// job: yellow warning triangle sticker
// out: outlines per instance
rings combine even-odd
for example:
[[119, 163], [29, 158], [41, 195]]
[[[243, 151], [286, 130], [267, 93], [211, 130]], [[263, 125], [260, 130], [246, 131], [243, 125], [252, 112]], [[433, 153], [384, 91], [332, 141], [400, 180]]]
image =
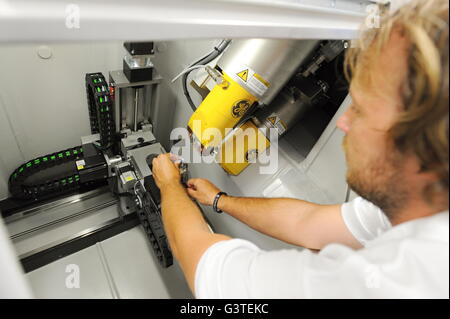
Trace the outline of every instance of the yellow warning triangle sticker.
[[246, 69], [242, 71], [236, 74], [244, 81], [247, 82], [248, 74], [248, 69]]
[[274, 115], [273, 117], [269, 117], [268, 119], [274, 126], [275, 124], [276, 118]]

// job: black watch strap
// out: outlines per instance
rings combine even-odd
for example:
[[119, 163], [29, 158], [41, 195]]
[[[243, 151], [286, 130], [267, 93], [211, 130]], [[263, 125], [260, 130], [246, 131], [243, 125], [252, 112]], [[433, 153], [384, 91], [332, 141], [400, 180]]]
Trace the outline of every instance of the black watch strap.
[[226, 195], [228, 194], [224, 192], [221, 192], [217, 193], [214, 199], [213, 204], [213, 210], [217, 213], [222, 213], [222, 210], [218, 209], [217, 205], [218, 203], [218, 201], [222, 195]]

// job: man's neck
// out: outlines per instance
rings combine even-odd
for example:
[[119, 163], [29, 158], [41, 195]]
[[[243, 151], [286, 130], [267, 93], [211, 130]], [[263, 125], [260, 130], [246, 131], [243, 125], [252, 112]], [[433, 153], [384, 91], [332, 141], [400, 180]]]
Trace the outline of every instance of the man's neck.
[[407, 205], [391, 213], [390, 216], [394, 216], [389, 220], [393, 226], [416, 219], [421, 218], [428, 217], [434, 215], [443, 211], [448, 210], [448, 208], [441, 205], [431, 205], [423, 200], [417, 199], [414, 200], [410, 200]]
[[[448, 210], [448, 190], [435, 191], [434, 193], [424, 191], [437, 181], [437, 178], [433, 172], [421, 172], [418, 160], [414, 155], [409, 157], [405, 158], [402, 166], [404, 179], [401, 183], [407, 188], [403, 188], [406, 200], [400, 205], [402, 206], [389, 213], [391, 225], [396, 225], [416, 219], [432, 216], [443, 211]], [[429, 198], [425, 197], [427, 193], [429, 193]]]

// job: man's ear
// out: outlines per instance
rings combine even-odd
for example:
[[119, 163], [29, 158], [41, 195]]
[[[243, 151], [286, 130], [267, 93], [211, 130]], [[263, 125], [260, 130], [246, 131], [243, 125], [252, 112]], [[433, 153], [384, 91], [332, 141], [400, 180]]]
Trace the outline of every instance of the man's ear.
[[[424, 197], [428, 204], [437, 210], [440, 211], [448, 210], [449, 202], [449, 191], [447, 187], [443, 185], [442, 181], [439, 180], [435, 174], [434, 180], [427, 183], [424, 188], [422, 196]], [[429, 174], [431, 173], [426, 173]]]

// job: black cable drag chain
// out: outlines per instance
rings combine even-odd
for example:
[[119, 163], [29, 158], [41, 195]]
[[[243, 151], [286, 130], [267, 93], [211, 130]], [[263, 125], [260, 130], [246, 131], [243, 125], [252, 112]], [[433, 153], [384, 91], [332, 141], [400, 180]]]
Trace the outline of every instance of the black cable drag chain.
[[[83, 157], [83, 150], [81, 146], [77, 146], [69, 149], [39, 157], [25, 163], [18, 167], [9, 177], [9, 190], [13, 197], [24, 199], [36, 199], [49, 193], [56, 192], [61, 192], [79, 188], [79, 181], [80, 177], [77, 172], [75, 162]], [[70, 161], [73, 161], [73, 168], [67, 173], [38, 184], [27, 185], [26, 180], [34, 174]]]
[[108, 149], [113, 145], [115, 136], [115, 126], [112, 100], [109, 91], [108, 83], [102, 73], [97, 72], [95, 73], [90, 73], [86, 74], [85, 79], [91, 130], [92, 134], [100, 133], [100, 143], [103, 150]]
[[[137, 206], [137, 214], [157, 258], [162, 267], [167, 268], [173, 264], [173, 256], [169, 246], [168, 241], [161, 218], [159, 204], [159, 200], [153, 197], [148, 189], [143, 190], [141, 185], [139, 183], [138, 191], [139, 197], [142, 201], [142, 207]], [[153, 179], [153, 177], [149, 176], [145, 179]]]

